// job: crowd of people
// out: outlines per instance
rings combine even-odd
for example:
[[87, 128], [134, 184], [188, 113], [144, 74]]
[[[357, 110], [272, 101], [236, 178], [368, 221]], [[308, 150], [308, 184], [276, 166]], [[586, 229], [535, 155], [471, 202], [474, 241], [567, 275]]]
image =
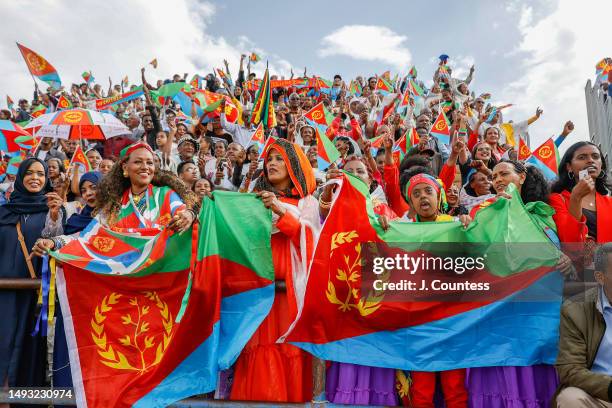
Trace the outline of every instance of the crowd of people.
[[[611, 199], [607, 163], [599, 147], [585, 140], [568, 146], [558, 165], [558, 180], [547, 180], [537, 166], [518, 160], [519, 140], [544, 112], [538, 107], [532, 117], [507, 121], [500, 106], [493, 106], [486, 90], [478, 89], [474, 66], [466, 79], [455, 78], [448, 57], [443, 55], [429, 88], [414, 73], [395, 80], [385, 75], [347, 81], [337, 74], [329, 87], [278, 86], [271, 89], [277, 125], [266, 130], [266, 137], [275, 137], [262, 153], [252, 138], [257, 126], [250, 119], [256, 95], [254, 73], [244, 73], [242, 57], [236, 82], [209, 73], [202, 87], [221, 96], [220, 114], [189, 118], [174, 99], [160, 106], [150, 93], [168, 83], [186, 82], [187, 74], [149, 85], [142, 69], [143, 97], [116, 105], [111, 112], [129, 128], [130, 134], [100, 141], [44, 138], [20, 165], [17, 174], [5, 174], [0, 189], [0, 252], [3, 263], [0, 278], [21, 278], [41, 276], [40, 254], [60, 248], [78, 236], [94, 218], [109, 225], [119, 222], [123, 227], [156, 226], [159, 218], [148, 219], [157, 190], [169, 191], [171, 219], [166, 226], [177, 231], [188, 229], [197, 218], [199, 206], [217, 190], [256, 193], [273, 214], [272, 252], [276, 280], [286, 280], [288, 290], [275, 298], [272, 309], [217, 390], [216, 397], [237, 400], [303, 402], [312, 400], [312, 356], [293, 345], [275, 343], [295, 317], [296, 307], [291, 286], [293, 264], [290, 245], [307, 246], [306, 253], [312, 253], [313, 236], [302, 238], [300, 225], [312, 217], [323, 221], [333, 206], [335, 184], [331, 182], [350, 172], [366, 184], [381, 227], [387, 228], [390, 222], [456, 222], [468, 225], [478, 211], [494, 201], [511, 199], [506, 189], [514, 184], [524, 203], [544, 202], [554, 242], [580, 244], [581, 250], [561, 257], [557, 266], [567, 280], [587, 279], [591, 270], [598, 285], [585, 294], [585, 300], [563, 306], [557, 366], [469, 368], [438, 373], [413, 372], [402, 375], [411, 379], [409, 395], [398, 395], [396, 370], [331, 362], [327, 371], [327, 400], [348, 405], [399, 405], [428, 408], [443, 399], [447, 407], [544, 407], [555, 397], [559, 407], [612, 406], [612, 259]], [[0, 334], [0, 379], [4, 387], [48, 385], [46, 337], [31, 334], [36, 323], [36, 292], [9, 290], [0, 292]], [[33, 100], [21, 99], [16, 110], [1, 110], [0, 118], [20, 122], [31, 120], [31, 113], [42, 106], [49, 112], [56, 111], [59, 97], [68, 98], [74, 107], [88, 108], [97, 99], [122, 94], [122, 87], [111, 83], [106, 93], [100, 84], [75, 84], [68, 90], [35, 91]], [[71, 386], [68, 352], [59, 311], [53, 350], [52, 381], [54, 386]], [[320, 101], [331, 114], [329, 126], [323, 136], [303, 116]], [[330, 138], [341, 157], [325, 169], [319, 166], [320, 137]], [[83, 174], [69, 164], [80, 143], [94, 171]], [[393, 97], [401, 97], [414, 84], [423, 90], [423, 95], [413, 94], [404, 110], [389, 107]], [[442, 111], [447, 119], [451, 139], [447, 144], [431, 129]], [[417, 135], [399, 160], [394, 149], [403, 135]], [[559, 144], [574, 128], [569, 120], [560, 126]], [[233, 123], [226, 116], [227, 103], [237, 107], [239, 116]], [[381, 90], [379, 77], [392, 85], [392, 90]]]

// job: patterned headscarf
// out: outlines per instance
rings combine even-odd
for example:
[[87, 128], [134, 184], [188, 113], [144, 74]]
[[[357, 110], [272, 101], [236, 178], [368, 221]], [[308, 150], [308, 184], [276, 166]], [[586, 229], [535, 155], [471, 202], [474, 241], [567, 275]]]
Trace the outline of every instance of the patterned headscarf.
[[141, 148], [144, 148], [153, 154], [153, 151], [149, 144], [142, 142], [138, 142], [128, 146], [121, 150], [120, 154], [120, 158], [122, 159], [128, 156], [134, 151]]
[[425, 183], [433, 187], [436, 191], [438, 195], [438, 210], [445, 213], [448, 206], [445, 190], [441, 181], [428, 174], [423, 173], [419, 173], [410, 178], [410, 179], [406, 185], [405, 190], [406, 199], [410, 204], [410, 197], [413, 189], [416, 185]]
[[259, 178], [255, 187], [255, 190], [259, 191], [263, 190], [276, 191], [269, 181], [267, 171], [267, 163], [269, 155], [272, 150], [278, 151], [282, 157], [293, 185], [286, 191], [277, 191], [280, 195], [291, 198], [302, 198], [313, 193], [316, 187], [316, 182], [313, 169], [308, 159], [303, 151], [299, 146], [284, 139], [276, 139], [274, 142], [268, 145], [264, 154], [264, 176]]

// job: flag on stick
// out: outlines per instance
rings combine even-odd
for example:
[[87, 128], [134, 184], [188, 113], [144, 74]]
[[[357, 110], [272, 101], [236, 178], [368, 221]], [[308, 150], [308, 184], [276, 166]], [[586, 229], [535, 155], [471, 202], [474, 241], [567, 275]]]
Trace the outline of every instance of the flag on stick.
[[57, 71], [48, 61], [38, 54], [30, 49], [18, 43], [17, 44], [19, 49], [29, 70], [33, 77], [37, 77], [41, 81], [45, 82], [52, 87], [58, 89], [61, 85], [61, 81]]

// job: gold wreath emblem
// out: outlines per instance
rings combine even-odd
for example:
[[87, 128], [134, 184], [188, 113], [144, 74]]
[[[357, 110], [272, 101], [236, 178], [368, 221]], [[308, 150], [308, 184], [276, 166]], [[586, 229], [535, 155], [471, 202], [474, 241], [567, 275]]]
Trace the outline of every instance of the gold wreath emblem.
[[544, 146], [539, 149], [539, 156], [544, 159], [548, 159], [553, 153], [551, 148], [548, 146]]
[[[116, 349], [112, 345], [118, 346], [117, 343], [107, 341], [105, 326], [107, 315], [124, 295], [114, 292], [103, 298], [100, 304], [95, 307], [94, 315], [91, 321], [91, 336], [97, 348], [101, 363], [114, 369], [135, 371], [142, 375], [160, 362], [172, 338], [173, 318], [166, 303], [162, 301], [157, 293], [146, 291], [140, 296], [130, 298], [128, 302], [134, 311], [121, 316], [122, 324], [130, 329], [126, 335], [118, 339], [121, 346]], [[151, 321], [146, 319], [149, 314], [152, 305], [156, 308], [162, 323], [161, 332], [153, 335], [146, 335], [150, 328]], [[154, 355], [151, 349], [156, 347]]]
[[111, 251], [114, 246], [115, 242], [115, 238], [99, 237], [95, 237], [93, 240], [92, 244], [94, 248], [100, 252], [105, 253]]
[[82, 112], [76, 111], [72, 111], [74, 112], [67, 112], [63, 117], [63, 118], [66, 123], [73, 124], [80, 122], [83, 116]]
[[530, 154], [528, 147], [526, 145], [522, 145], [521, 150], [521, 154], [524, 156], [526, 156]]
[[442, 121], [438, 121], [435, 126], [435, 129], [441, 131], [445, 130], [446, 128], [446, 124]]
[[[361, 243], [356, 243], [353, 247], [355, 251], [355, 257], [351, 259], [349, 255], [344, 255], [345, 268], [337, 270], [337, 274], [335, 279], [346, 284], [347, 288], [347, 293], [343, 301], [339, 298], [334, 284], [330, 276], [327, 287], [326, 296], [330, 303], [338, 305], [339, 310], [346, 312], [356, 309], [362, 316], [367, 316], [373, 313], [380, 308], [385, 293], [371, 290], [366, 297], [361, 297], [359, 285], [361, 276], [360, 269], [362, 265], [361, 258]], [[331, 252], [345, 244], [349, 244], [358, 237], [358, 233], [354, 230], [349, 232], [339, 232], [332, 235]], [[390, 274], [386, 273], [380, 277], [384, 280], [388, 280]]]
[[32, 53], [28, 53], [27, 56], [27, 60], [29, 64], [35, 71], [39, 72], [43, 71], [46, 67], [46, 61], [37, 55]]
[[323, 113], [320, 111], [316, 111], [312, 113], [312, 118], [317, 121], [322, 118], [323, 118]]
[[163, 216], [159, 217], [158, 222], [159, 225], [163, 226], [167, 226], [169, 223], [171, 218], [170, 214], [164, 214]]

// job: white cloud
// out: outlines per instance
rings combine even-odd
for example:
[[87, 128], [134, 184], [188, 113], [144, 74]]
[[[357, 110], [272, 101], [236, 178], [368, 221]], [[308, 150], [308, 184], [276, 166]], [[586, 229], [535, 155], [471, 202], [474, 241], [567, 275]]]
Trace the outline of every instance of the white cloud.
[[[4, 94], [8, 94], [15, 100], [20, 97], [31, 98], [33, 87], [31, 78], [17, 48], [11, 38], [41, 54], [58, 70], [64, 86], [69, 87], [71, 83], [82, 83], [81, 72], [91, 70], [97, 82], [107, 88], [109, 75], [116, 84], [127, 74], [132, 83], [140, 83], [140, 68], [146, 65], [148, 81], [172, 77], [173, 73], [205, 74], [215, 67], [222, 67], [224, 57], [229, 61], [233, 76], [237, 75], [240, 54], [256, 50], [265, 59], [269, 59], [271, 71], [283, 75], [288, 75], [291, 66], [289, 62], [258, 47], [243, 35], [234, 43], [207, 32], [207, 26], [215, 16], [216, 10], [214, 4], [192, 0], [178, 0], [170, 3], [159, 0], [136, 0], [126, 3], [120, 0], [108, 0], [102, 3], [92, 0], [74, 2], [70, 1], [47, 1], [26, 0], [18, 2], [0, 2], [0, 9], [3, 21], [0, 27], [0, 37], [4, 39], [0, 46], [0, 57], [4, 71], [0, 79], [0, 93], [4, 104]], [[157, 71], [147, 63], [157, 57], [159, 64]], [[266, 65], [260, 62], [253, 68], [260, 73]]]
[[[539, 121], [533, 124], [530, 133], [532, 137], [532, 145], [536, 145], [553, 135], [558, 135], [566, 120], [573, 120], [576, 129], [568, 141], [585, 140], [589, 137], [584, 90], [587, 79], [594, 77], [594, 65], [609, 51], [609, 40], [601, 34], [601, 27], [593, 13], [601, 7], [601, 2], [594, 0], [586, 0], [579, 2], [571, 0], [560, 0], [553, 11], [540, 19], [533, 19], [533, 9], [529, 6], [523, 5], [519, 14], [519, 30], [522, 38], [515, 55], [523, 57], [523, 64], [516, 69], [522, 76], [504, 88], [498, 98], [512, 102], [516, 105], [508, 112], [513, 119], [519, 120], [533, 115], [537, 106], [544, 108], [544, 114]], [[561, 147], [562, 151], [571, 143], [567, 143]]]
[[459, 79], [463, 80], [468, 76], [470, 68], [475, 64], [475, 60], [473, 56], [469, 55], [467, 56], [459, 55], [452, 58], [449, 62], [452, 69], [452, 76]]
[[341, 55], [368, 61], [381, 61], [392, 65], [397, 68], [406, 68], [410, 63], [412, 58], [409, 50], [404, 44], [408, 37], [396, 33], [388, 28], [383, 26], [351, 25], [347, 25], [336, 30], [324, 37], [321, 42], [323, 47], [319, 52], [319, 56], [323, 57]]

